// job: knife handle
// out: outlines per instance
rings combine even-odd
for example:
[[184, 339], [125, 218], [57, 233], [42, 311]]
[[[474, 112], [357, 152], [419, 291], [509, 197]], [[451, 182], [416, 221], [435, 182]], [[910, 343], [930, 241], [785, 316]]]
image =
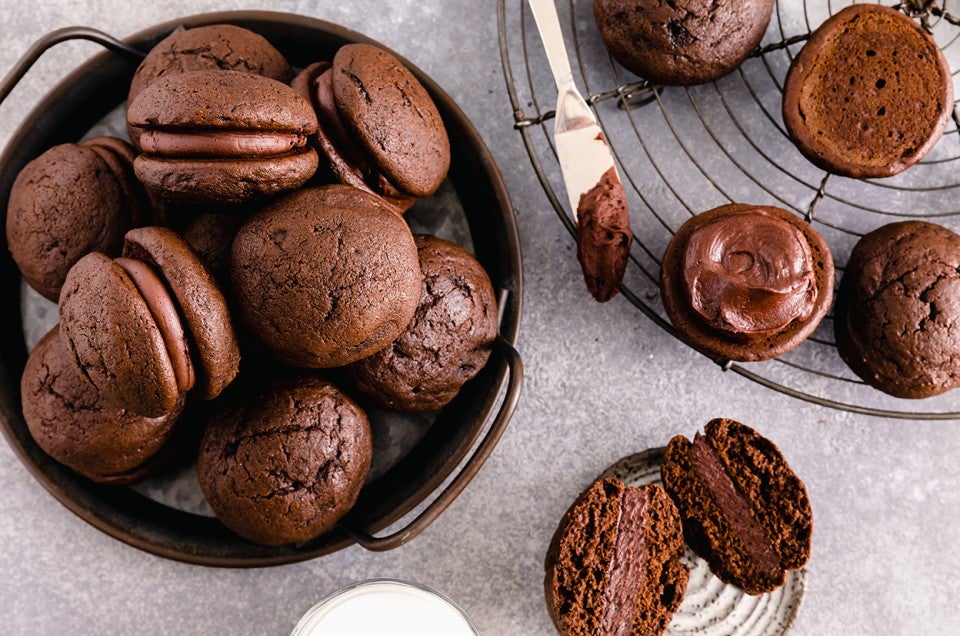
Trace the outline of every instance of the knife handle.
[[565, 87], [573, 82], [573, 75], [566, 49], [554, 0], [527, 0], [531, 9], [546, 52], [548, 61], [558, 88], [562, 91]]

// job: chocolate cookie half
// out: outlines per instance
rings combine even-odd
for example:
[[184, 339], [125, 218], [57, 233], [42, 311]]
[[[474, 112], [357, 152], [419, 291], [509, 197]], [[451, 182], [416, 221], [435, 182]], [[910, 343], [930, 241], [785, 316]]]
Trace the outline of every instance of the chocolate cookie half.
[[690, 548], [709, 563], [712, 572], [725, 582], [737, 585], [750, 594], [760, 594], [775, 589], [784, 583], [786, 571], [803, 567], [809, 558], [812, 532], [812, 511], [804, 484], [791, 469], [775, 444], [749, 427], [729, 419], [714, 419], [705, 426], [705, 435], [697, 433], [692, 442], [682, 436], [675, 436], [668, 445], [661, 468], [661, 476], [666, 490], [680, 511], [686, 541]]
[[267, 389], [223, 410], [210, 421], [203, 434], [198, 461], [199, 481], [207, 500], [220, 520], [237, 534], [251, 541], [271, 545], [307, 541], [320, 535], [352, 507], [358, 496], [371, 462], [372, 442], [367, 416], [355, 403], [333, 385], [316, 377], [302, 376], [276, 382]]
[[544, 586], [547, 606], [554, 624], [561, 635], [596, 636], [620, 635], [653, 636], [663, 633], [681, 602], [687, 585], [688, 569], [682, 562], [683, 543], [678, 512], [664, 491], [656, 484], [633, 489], [616, 478], [605, 478], [595, 482], [580, 495], [563, 517], [552, 540], [546, 557]]
[[794, 60], [786, 77], [783, 96], [783, 119], [790, 137], [804, 156], [822, 169], [844, 176], [859, 178], [893, 176], [923, 158], [939, 140], [953, 109], [953, 83], [949, 66], [933, 38], [914, 20], [895, 9], [873, 4], [855, 4], [838, 12], [817, 29]]
[[457, 245], [430, 235], [415, 235], [415, 239], [423, 281], [419, 304], [412, 320], [401, 335], [385, 348], [349, 366], [348, 372], [356, 387], [380, 406], [388, 409], [412, 412], [437, 410], [449, 403], [459, 392], [463, 385], [477, 374], [487, 362], [497, 333], [497, 306], [492, 284], [479, 262]]
[[853, 249], [841, 282], [835, 313], [834, 327], [839, 354], [855, 373], [875, 388], [900, 398], [922, 398], [938, 394], [960, 385], [960, 236], [940, 226], [918, 220], [884, 225], [862, 237]]
[[729, 204], [697, 215], [684, 223], [667, 246], [661, 269], [660, 286], [664, 307], [673, 325], [688, 343], [707, 354], [742, 361], [764, 360], [778, 356], [795, 347], [812, 333], [828, 311], [833, 297], [834, 271], [833, 259], [825, 241], [812, 226], [788, 211], [776, 207]]
[[655, 0], [594, 0], [594, 15], [604, 41], [612, 56], [624, 67], [643, 78], [655, 83], [673, 85], [693, 85], [709, 82], [725, 75], [738, 67], [760, 42], [769, 22], [774, 0], [677, 0], [666, 2]]
[[349, 364], [381, 350], [397, 338], [412, 320], [421, 295], [421, 276], [414, 237], [403, 218], [377, 196], [342, 184], [317, 188], [303, 189], [275, 201], [242, 225], [232, 246], [231, 275], [235, 305], [244, 325], [281, 361], [298, 367], [327, 368]]
[[97, 389], [81, 372], [64, 345], [58, 327], [54, 327], [36, 345], [28, 358], [21, 380], [21, 394], [24, 418], [32, 436], [39, 446], [54, 459], [93, 481], [108, 484], [130, 484], [147, 477], [162, 464], [153, 460], [171, 436], [182, 410], [182, 401], [169, 413], [157, 418], [144, 417], [108, 404]]
[[152, 204], [133, 172], [134, 150], [125, 141], [109, 137], [97, 137], [78, 144], [64, 144], [53, 147], [26, 165], [18, 175], [11, 190], [6, 219], [7, 245], [24, 278], [32, 287], [49, 300], [56, 301], [68, 271], [81, 257], [95, 250], [114, 256], [119, 255], [124, 234], [131, 228], [151, 223], [156, 215]]

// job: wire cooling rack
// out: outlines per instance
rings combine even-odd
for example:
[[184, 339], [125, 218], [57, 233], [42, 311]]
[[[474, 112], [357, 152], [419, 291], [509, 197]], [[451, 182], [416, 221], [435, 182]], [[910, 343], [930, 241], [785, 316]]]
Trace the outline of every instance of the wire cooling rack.
[[[787, 137], [780, 113], [784, 78], [794, 57], [817, 25], [850, 3], [827, 0], [782, 0], [777, 3], [763, 41], [738, 70], [710, 84], [690, 88], [653, 86], [620, 67], [607, 53], [594, 20], [592, 0], [556, 0], [576, 79], [596, 114], [618, 162], [627, 194], [635, 240], [621, 293], [646, 316], [679, 339], [665, 315], [658, 293], [660, 259], [673, 233], [693, 214], [730, 202], [776, 205], [794, 212], [813, 224], [832, 247], [838, 278], [857, 238], [881, 225], [905, 219], [923, 219], [960, 231], [960, 133], [956, 111], [941, 140], [923, 161], [893, 178], [857, 180], [829, 174], [807, 162]], [[832, 311], [813, 335], [796, 349], [772, 361], [743, 364], [713, 357], [722, 370], [734, 372], [771, 389], [810, 402], [845, 411], [907, 419], [960, 419], [960, 389], [920, 401], [892, 398], [865, 384], [848, 369], [835, 350]], [[498, 0], [498, 22], [502, 62], [515, 122], [536, 173], [562, 224], [575, 237], [575, 222], [567, 205], [551, 132], [556, 91], [531, 14], [524, 0]], [[952, 69], [960, 69], [960, 0], [914, 0], [893, 5], [919, 22], [941, 47]]]

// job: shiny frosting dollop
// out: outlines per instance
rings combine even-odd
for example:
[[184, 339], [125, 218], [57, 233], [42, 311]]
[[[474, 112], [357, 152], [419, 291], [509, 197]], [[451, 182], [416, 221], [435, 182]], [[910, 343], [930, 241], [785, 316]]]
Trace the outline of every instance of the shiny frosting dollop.
[[761, 208], [753, 208], [718, 217], [695, 229], [688, 238], [683, 265], [683, 284], [693, 309], [709, 327], [743, 338], [765, 337], [781, 332], [793, 322], [807, 319], [813, 312], [818, 292], [811, 249], [802, 231], [790, 222], [772, 215]]

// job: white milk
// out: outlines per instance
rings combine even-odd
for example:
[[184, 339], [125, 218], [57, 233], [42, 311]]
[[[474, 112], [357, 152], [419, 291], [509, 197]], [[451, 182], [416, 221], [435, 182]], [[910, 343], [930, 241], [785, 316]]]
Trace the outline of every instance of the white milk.
[[450, 601], [438, 594], [420, 586], [393, 580], [374, 580], [347, 587], [311, 608], [294, 629], [292, 636], [408, 636], [476, 636], [477, 632], [462, 611]]

